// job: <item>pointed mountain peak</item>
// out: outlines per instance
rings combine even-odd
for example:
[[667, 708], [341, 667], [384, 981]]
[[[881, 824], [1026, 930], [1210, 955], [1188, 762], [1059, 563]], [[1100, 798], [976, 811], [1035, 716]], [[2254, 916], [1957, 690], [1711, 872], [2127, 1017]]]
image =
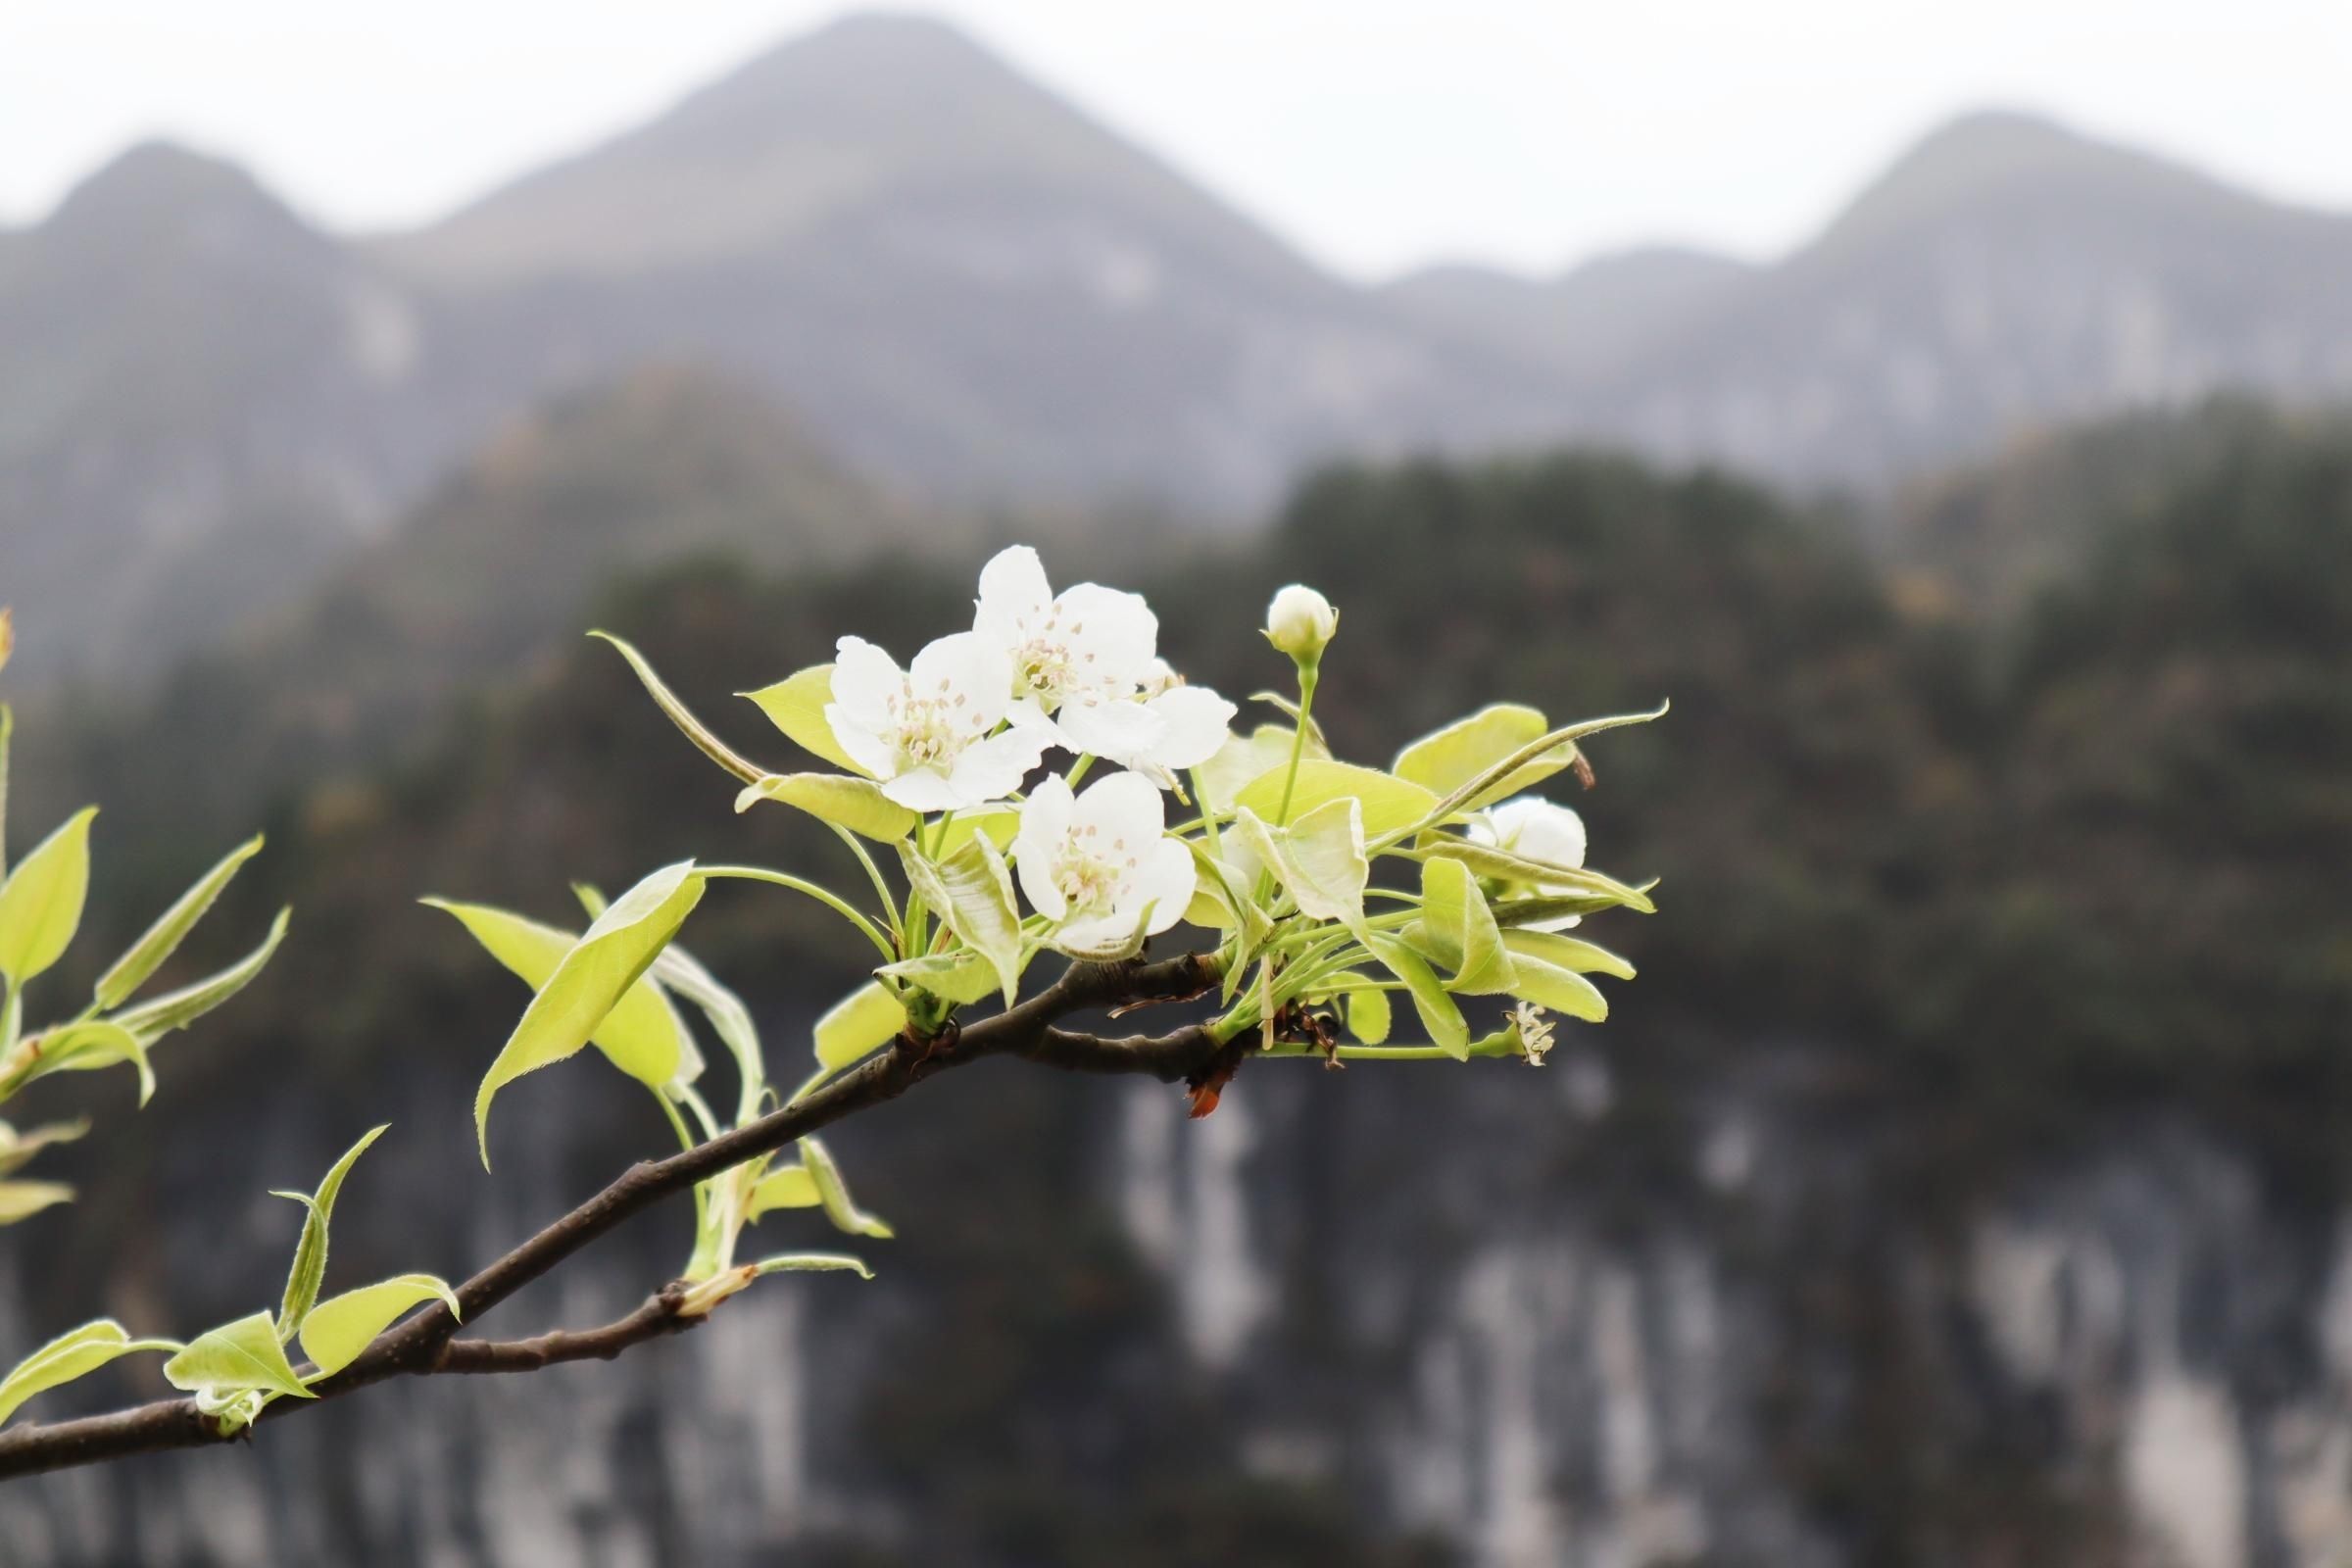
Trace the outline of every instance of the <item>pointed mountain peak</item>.
[[2204, 174], [2155, 154], [2094, 138], [2048, 118], [2021, 111], [1981, 111], [1961, 116], [1926, 133], [1860, 193], [1824, 233], [1816, 248], [1825, 250], [1868, 243], [1951, 213], [2033, 193], [2064, 189], [2095, 201], [2120, 197], [2186, 205], [2219, 201], [2247, 206], [2251, 199], [2223, 187]]
[[79, 245], [153, 247], [199, 230], [308, 235], [308, 226], [240, 166], [171, 141], [156, 139], [134, 144], [80, 181], [66, 196], [42, 227], [46, 234]]

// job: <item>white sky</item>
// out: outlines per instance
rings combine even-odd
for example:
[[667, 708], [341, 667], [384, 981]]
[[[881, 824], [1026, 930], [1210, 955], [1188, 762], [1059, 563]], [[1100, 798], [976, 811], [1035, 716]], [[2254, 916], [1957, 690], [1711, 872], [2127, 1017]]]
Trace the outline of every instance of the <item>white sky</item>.
[[[2092, 131], [2166, 151], [2280, 197], [2352, 209], [2352, 0], [938, 0], [933, 7], [1336, 269], [1375, 277], [1429, 260], [1480, 260], [1545, 271], [1618, 243], [1674, 238], [1765, 257], [1798, 242], [1906, 141], [1950, 113], [1985, 105], [2041, 109]], [[391, 227], [430, 219], [511, 175], [626, 125], [764, 47], [843, 9], [812, 0], [0, 0], [0, 223], [33, 221], [76, 179], [137, 137], [167, 133], [243, 162], [295, 206], [333, 227]]]

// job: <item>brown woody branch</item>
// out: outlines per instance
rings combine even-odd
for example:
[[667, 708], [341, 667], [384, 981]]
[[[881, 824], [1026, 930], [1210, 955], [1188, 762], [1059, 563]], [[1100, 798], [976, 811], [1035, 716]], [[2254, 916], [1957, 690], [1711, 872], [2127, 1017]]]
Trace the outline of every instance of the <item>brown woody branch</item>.
[[[466, 1322], [472, 1323], [640, 1210], [754, 1157], [774, 1152], [808, 1134], [899, 1096], [938, 1072], [994, 1054], [1014, 1055], [1065, 1070], [1147, 1074], [1173, 1082], [1205, 1067], [1219, 1051], [1215, 1039], [1198, 1025], [1155, 1037], [1104, 1038], [1056, 1027], [1075, 1013], [1189, 999], [1215, 982], [1214, 960], [1190, 955], [1162, 961], [1074, 965], [1048, 989], [1001, 1013], [931, 1039], [909, 1037], [800, 1100], [751, 1123], [662, 1160], [639, 1162], [591, 1199], [470, 1277], [456, 1292]], [[457, 1341], [458, 1318], [439, 1302], [385, 1332], [343, 1370], [312, 1386], [316, 1400], [277, 1399], [261, 1413], [267, 1423], [396, 1376], [531, 1371], [561, 1362], [615, 1356], [636, 1344], [683, 1330], [700, 1320], [678, 1314], [684, 1291], [673, 1284], [624, 1318], [600, 1328], [509, 1342]], [[0, 1480], [147, 1452], [207, 1446], [229, 1440], [184, 1397], [107, 1414], [0, 1431]]]

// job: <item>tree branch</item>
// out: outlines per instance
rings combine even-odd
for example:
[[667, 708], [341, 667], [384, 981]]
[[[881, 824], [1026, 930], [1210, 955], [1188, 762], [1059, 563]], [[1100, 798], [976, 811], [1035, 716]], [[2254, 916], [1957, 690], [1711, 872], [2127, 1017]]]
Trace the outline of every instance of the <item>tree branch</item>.
[[[605, 1189], [466, 1280], [456, 1292], [466, 1322], [472, 1323], [643, 1208], [848, 1116], [893, 1099], [939, 1072], [993, 1054], [1009, 1054], [1067, 1070], [1145, 1073], [1171, 1082], [1206, 1065], [1220, 1049], [1205, 1029], [1192, 1025], [1165, 1036], [1105, 1039], [1054, 1027], [1076, 1013], [1180, 1001], [1199, 995], [1218, 978], [1212, 957], [1188, 955], [1159, 962], [1076, 963], [1048, 988], [1009, 1009], [934, 1039], [909, 1037], [789, 1105], [678, 1154], [634, 1165]], [[603, 1328], [510, 1342], [455, 1341], [458, 1319], [438, 1301], [383, 1334], [343, 1370], [311, 1386], [317, 1399], [276, 1399], [258, 1418], [268, 1423], [394, 1376], [528, 1371], [564, 1361], [613, 1357], [632, 1346], [700, 1322], [677, 1315], [683, 1289], [673, 1284], [628, 1316]], [[185, 1398], [159, 1401], [120, 1412], [0, 1431], [0, 1480], [146, 1452], [207, 1446], [229, 1440]]]

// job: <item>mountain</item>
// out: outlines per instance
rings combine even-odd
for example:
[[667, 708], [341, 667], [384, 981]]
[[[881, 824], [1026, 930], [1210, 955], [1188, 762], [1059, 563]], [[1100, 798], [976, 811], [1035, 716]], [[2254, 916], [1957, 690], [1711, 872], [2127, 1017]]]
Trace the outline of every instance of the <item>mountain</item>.
[[2214, 390], [2242, 387], [2300, 402], [2343, 395], [2352, 377], [2352, 219], [2270, 203], [2165, 161], [2019, 115], [1977, 115], [1929, 135], [1849, 206], [1819, 238], [1781, 264], [1754, 273], [1603, 379], [1586, 408], [1585, 427], [1664, 456], [1725, 461], [1798, 481], [1876, 485], [1974, 456], [2036, 426], [2133, 408], [2184, 404]]
[[629, 133], [510, 185], [427, 231], [383, 241], [374, 254], [463, 318], [485, 374], [533, 390], [655, 352], [699, 355], [778, 392], [854, 460], [963, 499], [1147, 495], [1230, 514], [1261, 507], [1311, 455], [1471, 427], [1475, 412], [1531, 390], [1530, 377], [1393, 318], [1374, 301], [1323, 274], [1260, 228], [945, 24], [899, 16], [856, 16], [782, 46]]
[[1427, 268], [1387, 284], [1382, 293], [1401, 309], [1468, 339], [1586, 382], [1634, 361], [1662, 334], [1683, 326], [1731, 293], [1752, 270], [1743, 263], [1712, 253], [1676, 247], [1652, 247], [1612, 253], [1592, 259], [1554, 279], [1535, 280], [1494, 269], [1461, 265]]
[[292, 595], [378, 520], [444, 444], [440, 421], [415, 396], [420, 325], [401, 292], [348, 246], [308, 226], [234, 167], [168, 145], [135, 147], [77, 187], [46, 221], [0, 247], [0, 588], [23, 609], [28, 666], [111, 668], [125, 638], [150, 662], [217, 633], [223, 622]]

